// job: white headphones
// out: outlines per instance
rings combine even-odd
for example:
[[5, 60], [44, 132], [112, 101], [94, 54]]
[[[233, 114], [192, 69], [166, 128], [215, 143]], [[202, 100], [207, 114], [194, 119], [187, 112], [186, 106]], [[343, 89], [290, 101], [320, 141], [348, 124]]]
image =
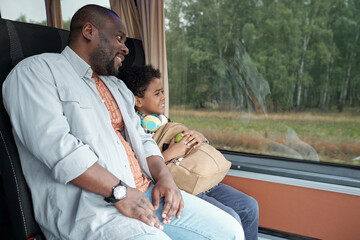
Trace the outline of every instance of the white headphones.
[[141, 121], [141, 123], [142, 127], [152, 132], [156, 132], [160, 127], [168, 122], [168, 120], [164, 115], [160, 115], [154, 114], [152, 115], [148, 115], [144, 117]]

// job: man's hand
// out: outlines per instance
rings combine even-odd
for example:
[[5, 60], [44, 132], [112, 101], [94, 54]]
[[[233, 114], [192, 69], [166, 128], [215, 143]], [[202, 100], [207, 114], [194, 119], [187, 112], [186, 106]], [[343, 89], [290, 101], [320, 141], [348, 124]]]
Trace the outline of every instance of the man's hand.
[[152, 191], [152, 197], [154, 209], [157, 210], [159, 207], [160, 198], [164, 198], [164, 207], [162, 211], [163, 223], [170, 223], [175, 215], [180, 218], [182, 212], [184, 207], [184, 203], [181, 194], [163, 160], [160, 156], [149, 156], [147, 160], [150, 171], [156, 183]]
[[184, 207], [184, 203], [180, 191], [172, 179], [169, 181], [164, 179], [164, 180], [157, 181], [152, 191], [153, 204], [156, 211], [158, 209], [159, 205], [160, 198], [164, 197], [164, 207], [162, 212], [163, 222], [165, 224], [169, 224], [175, 215], [180, 218], [182, 212]]
[[[135, 188], [128, 187], [127, 188], [127, 194], [125, 198], [115, 203], [116, 208], [124, 215], [132, 218], [136, 218], [151, 226], [155, 226], [161, 230], [164, 228], [155, 213], [155, 209], [149, 200], [145, 197], [143, 193]], [[84, 189], [98, 194], [104, 196], [110, 196], [112, 191], [112, 186], [115, 186], [119, 183], [119, 179], [112, 174], [107, 170], [101, 166], [99, 164], [95, 163], [86, 171], [78, 177], [70, 181], [75, 185]]]
[[124, 215], [129, 217], [138, 219], [143, 222], [151, 226], [155, 226], [155, 227], [163, 231], [163, 227], [160, 221], [155, 214], [155, 210], [153, 206], [149, 200], [145, 197], [143, 193], [135, 188], [128, 187], [127, 194], [125, 198], [115, 203], [116, 208]]

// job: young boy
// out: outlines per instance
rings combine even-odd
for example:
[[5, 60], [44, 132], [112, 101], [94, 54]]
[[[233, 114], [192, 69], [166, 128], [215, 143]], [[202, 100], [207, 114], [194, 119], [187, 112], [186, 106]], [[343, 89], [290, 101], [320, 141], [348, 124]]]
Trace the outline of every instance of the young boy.
[[[150, 115], [157, 116], [164, 124], [171, 120], [163, 116], [165, 107], [165, 102], [164, 91], [160, 79], [161, 75], [159, 70], [155, 69], [150, 65], [138, 67], [128, 67], [121, 69], [119, 77], [135, 95], [135, 108], [141, 120]], [[209, 202], [230, 214], [240, 222], [243, 226], [245, 234], [245, 238], [249, 240], [258, 238], [258, 205], [255, 199], [225, 184], [220, 183], [209, 190], [199, 194], [197, 196]], [[205, 141], [207, 141], [203, 134], [194, 130], [183, 131], [183, 137], [177, 144], [173, 138], [167, 149], [162, 152], [164, 158], [166, 162], [184, 156], [189, 147], [196, 147]], [[150, 131], [145, 128], [146, 132], [154, 134], [153, 130]]]

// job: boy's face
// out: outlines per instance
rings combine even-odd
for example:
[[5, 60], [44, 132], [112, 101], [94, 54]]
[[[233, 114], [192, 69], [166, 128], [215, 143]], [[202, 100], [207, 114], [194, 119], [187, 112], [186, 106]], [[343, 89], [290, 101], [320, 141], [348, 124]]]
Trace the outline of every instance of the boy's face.
[[135, 96], [136, 100], [136, 109], [146, 115], [159, 114], [163, 114], [165, 109], [165, 99], [164, 92], [160, 79], [157, 78], [153, 78], [144, 94], [144, 97], [142, 98]]

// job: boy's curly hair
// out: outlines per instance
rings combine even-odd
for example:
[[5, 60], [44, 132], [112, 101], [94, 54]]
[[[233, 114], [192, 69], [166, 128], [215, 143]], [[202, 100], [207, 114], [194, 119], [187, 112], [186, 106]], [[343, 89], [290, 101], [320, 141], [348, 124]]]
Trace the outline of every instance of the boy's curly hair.
[[161, 76], [160, 72], [158, 69], [154, 69], [151, 65], [146, 65], [144, 66], [140, 66], [124, 67], [120, 69], [118, 76], [118, 78], [122, 80], [126, 85], [133, 93], [136, 96], [141, 98], [144, 97], [145, 92], [150, 83], [153, 78], [160, 78]]

